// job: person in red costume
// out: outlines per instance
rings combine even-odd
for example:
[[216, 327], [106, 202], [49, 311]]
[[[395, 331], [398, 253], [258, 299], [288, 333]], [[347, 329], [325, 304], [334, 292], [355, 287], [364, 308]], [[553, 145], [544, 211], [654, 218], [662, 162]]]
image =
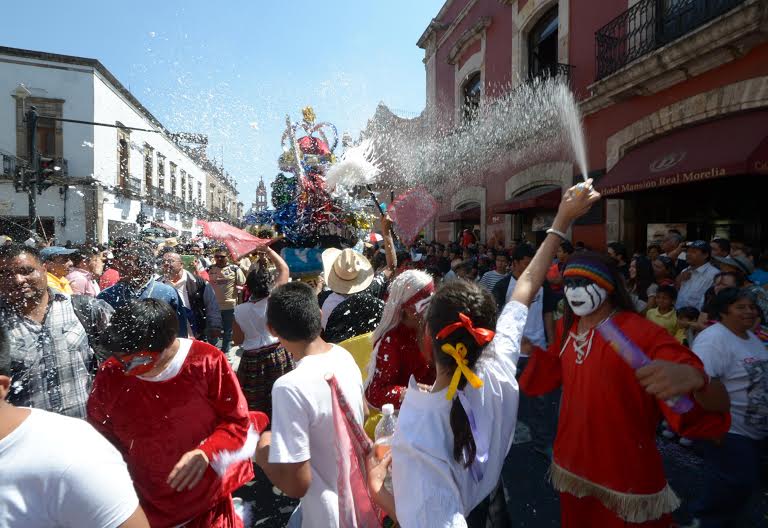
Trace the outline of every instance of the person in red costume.
[[247, 403], [236, 378], [222, 352], [205, 342], [176, 338], [178, 320], [174, 311], [167, 303], [151, 298], [129, 303], [115, 312], [102, 340], [106, 348], [113, 354], [98, 371], [88, 403], [88, 421], [119, 449], [126, 461], [142, 506], [152, 526], [158, 528], [183, 525], [187, 528], [239, 528], [244, 525], [234, 510], [231, 493], [253, 478], [252, 458], [261, 431], [268, 425], [268, 418], [262, 413], [249, 413]]
[[374, 348], [368, 367], [365, 395], [367, 401], [370, 406], [380, 410], [384, 404], [390, 403], [399, 408], [410, 378], [413, 375], [418, 383], [431, 384], [435, 379], [435, 371], [421, 352], [419, 346], [418, 331], [422, 322], [422, 315], [434, 290], [434, 284], [431, 276], [424, 272], [416, 270], [408, 270], [398, 275], [392, 282], [389, 288], [389, 296], [385, 305], [380, 324], [375, 330], [372, 337]]
[[[554, 341], [548, 350], [535, 349], [519, 384], [525, 394], [539, 396], [562, 386], [562, 398], [558, 429], [550, 472], [553, 485], [560, 493], [561, 515], [563, 528], [622, 527], [667, 528], [673, 526], [671, 514], [681, 503], [666, 481], [661, 457], [656, 447], [656, 429], [663, 416], [676, 432], [688, 438], [719, 437], [727, 432], [730, 422], [728, 395], [722, 384], [708, 378], [699, 359], [664, 330], [635, 313], [632, 302], [616, 267], [607, 257], [593, 252], [571, 256], [563, 273], [566, 304], [564, 317], [558, 323]], [[634, 370], [596, 328], [608, 319], [651, 362]], [[680, 396], [692, 399], [693, 409], [679, 415], [669, 407]]]

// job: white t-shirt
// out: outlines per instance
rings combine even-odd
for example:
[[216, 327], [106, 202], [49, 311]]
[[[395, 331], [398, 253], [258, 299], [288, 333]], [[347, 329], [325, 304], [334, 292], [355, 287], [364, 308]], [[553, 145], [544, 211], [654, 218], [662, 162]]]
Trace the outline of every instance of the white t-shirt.
[[512, 442], [516, 421], [519, 396], [518, 384], [515, 377], [521, 339], [528, 314], [527, 308], [516, 301], [510, 301], [504, 308], [497, 324], [496, 334], [476, 365], [475, 372], [483, 382], [483, 386], [476, 390], [467, 385], [464, 392], [475, 419], [478, 435], [475, 439], [480, 454], [484, 438], [488, 456], [484, 463], [475, 462], [483, 477], [476, 483], [471, 471], [455, 461], [453, 454], [453, 434], [450, 423], [451, 402], [446, 399], [446, 389], [435, 393], [422, 392], [412, 377], [400, 410], [397, 427], [392, 446], [393, 462], [392, 466], [393, 484], [398, 521], [405, 528], [452, 528], [467, 527], [465, 517], [494, 490], [498, 482], [503, 464]]
[[278, 339], [270, 334], [267, 328], [266, 319], [267, 304], [268, 297], [255, 302], [249, 301], [236, 306], [234, 312], [234, 317], [236, 322], [243, 332], [244, 338], [241, 348], [245, 350], [254, 350], [277, 343]]
[[88, 527], [112, 528], [124, 523], [138, 507], [138, 499], [126, 466], [119, 452], [86, 421], [31, 408], [31, 412], [21, 425], [0, 441], [0, 527], [46, 528], [51, 527], [73, 528]]
[[325, 329], [329, 318], [334, 309], [349, 296], [333, 292], [326, 298], [321, 308], [321, 325], [323, 329]]
[[[528, 310], [528, 316], [523, 333], [523, 336], [530, 340], [533, 344], [543, 349], [547, 349], [547, 341], [543, 317], [543, 287], [540, 287], [535, 296]], [[506, 303], [509, 303], [516, 285], [516, 280], [514, 276], [511, 276], [509, 285], [506, 294]], [[520, 354], [524, 357], [526, 355]]]
[[758, 440], [768, 437], [768, 350], [752, 332], [748, 332], [748, 338], [744, 339], [736, 335], [720, 322], [707, 328], [696, 336], [692, 349], [701, 359], [704, 364], [707, 374], [714, 378], [719, 378], [726, 388], [730, 396], [732, 421], [730, 432]]
[[279, 378], [272, 388], [272, 412], [271, 445], [269, 455], [269, 463], [296, 463], [310, 460], [312, 475], [311, 485], [301, 502], [303, 528], [325, 528], [338, 526], [337, 465], [336, 459], [335, 428], [333, 420], [331, 390], [324, 376], [328, 373], [334, 374], [359, 423], [363, 422], [363, 385], [360, 371], [351, 355], [344, 348], [334, 345], [329, 352], [305, 357], [296, 363], [295, 369]]

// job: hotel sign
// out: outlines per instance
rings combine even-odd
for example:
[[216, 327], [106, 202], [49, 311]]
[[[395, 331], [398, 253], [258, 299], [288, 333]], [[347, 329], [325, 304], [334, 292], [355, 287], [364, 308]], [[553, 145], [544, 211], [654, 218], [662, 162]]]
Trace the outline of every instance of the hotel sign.
[[652, 161], [648, 166], [650, 177], [642, 181], [621, 184], [605, 188], [600, 190], [601, 194], [606, 195], [619, 194], [647, 190], [662, 187], [708, 180], [724, 176], [728, 173], [725, 168], [719, 167], [689, 171], [682, 171], [672, 175], [659, 176], [660, 173], [667, 173], [684, 161], [687, 155], [687, 151], [672, 151]]
[[697, 182], [722, 177], [727, 175], [726, 169], [720, 167], [710, 168], [710, 169], [682, 172], [673, 175], [654, 178], [635, 183], [627, 183], [605, 188], [600, 190], [602, 195], [609, 195], [640, 191], [681, 184]]

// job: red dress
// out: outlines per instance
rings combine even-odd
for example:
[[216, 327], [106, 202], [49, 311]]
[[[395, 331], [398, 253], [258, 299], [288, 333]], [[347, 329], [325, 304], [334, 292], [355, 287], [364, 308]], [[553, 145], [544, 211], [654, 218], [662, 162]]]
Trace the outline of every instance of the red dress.
[[[246, 401], [235, 376], [222, 352], [208, 343], [193, 341], [185, 361], [176, 375], [164, 381], [146, 381], [134, 376], [126, 376], [114, 359], [107, 360], [98, 371], [88, 403], [88, 421], [120, 450], [126, 461], [142, 506], [153, 528], [169, 527], [179, 525], [223, 528], [242, 527], [242, 522], [232, 509], [231, 492], [254, 478], [251, 459], [261, 429], [267, 424], [263, 421], [253, 429]], [[194, 449], [204, 450], [210, 462], [201, 481], [190, 490], [177, 492], [166, 483], [167, 477], [183, 454]]]
[[[729, 413], [709, 413], [698, 406], [683, 415], [674, 414], [665, 403], [649, 395], [636, 379], [635, 373], [598, 333], [594, 332], [591, 347], [583, 347], [582, 361], [578, 363], [573, 338], [569, 338], [562, 348], [563, 319], [558, 322], [555, 341], [548, 351], [538, 350], [532, 356], [520, 380], [520, 387], [527, 394], [533, 396], [544, 394], [562, 386], [562, 400], [551, 471], [552, 484], [561, 494], [562, 527], [624, 527], [630, 521], [635, 526], [662, 527], [671, 526], [670, 513], [679, 506], [679, 500], [667, 483], [660, 454], [656, 447], [656, 429], [663, 416], [674, 430], [689, 438], [718, 437], [726, 433], [730, 424]], [[622, 312], [614, 315], [614, 321], [627, 337], [638, 345], [651, 360], [664, 360], [691, 365], [703, 371], [701, 361], [689, 350], [681, 345], [662, 328], [633, 313]], [[575, 334], [578, 319], [570, 330]]]
[[423, 356], [420, 350], [416, 330], [400, 324], [384, 335], [380, 341], [376, 358], [376, 368], [366, 389], [365, 396], [368, 404], [380, 410], [385, 403], [392, 403], [396, 409], [400, 407], [402, 397], [412, 374], [418, 383], [431, 384], [435, 382], [435, 371]]

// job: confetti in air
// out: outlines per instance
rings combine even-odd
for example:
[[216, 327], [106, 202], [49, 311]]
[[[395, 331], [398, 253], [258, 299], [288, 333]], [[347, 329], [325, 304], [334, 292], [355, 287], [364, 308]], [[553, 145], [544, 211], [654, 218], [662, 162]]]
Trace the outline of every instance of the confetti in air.
[[467, 185], [482, 185], [502, 172], [519, 171], [539, 163], [552, 162], [576, 162], [583, 174], [587, 171], [580, 113], [569, 87], [556, 78], [523, 83], [468, 113], [459, 126], [443, 125], [434, 111], [425, 111], [418, 119], [406, 120], [392, 114], [371, 122], [367, 131], [374, 143], [374, 150], [381, 172], [378, 179], [380, 184], [386, 183], [388, 188], [427, 188], [434, 196], [449, 196]]

